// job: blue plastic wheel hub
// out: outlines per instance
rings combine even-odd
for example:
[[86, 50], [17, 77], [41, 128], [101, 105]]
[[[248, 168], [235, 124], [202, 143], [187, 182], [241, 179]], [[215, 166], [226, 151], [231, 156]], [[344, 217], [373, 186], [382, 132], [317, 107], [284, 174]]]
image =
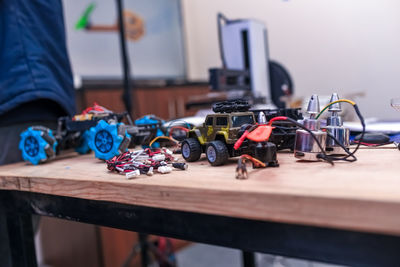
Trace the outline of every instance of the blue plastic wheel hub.
[[48, 147], [49, 143], [41, 136], [44, 134], [44, 130], [37, 130], [30, 126], [28, 129], [21, 133], [20, 138], [19, 148], [22, 152], [22, 156], [24, 161], [28, 161], [35, 165], [36, 165], [49, 159], [46, 152], [46, 148], [52, 150], [54, 155], [56, 150], [57, 144], [51, 130], [46, 130], [48, 137], [54, 139], [53, 147]]
[[100, 151], [102, 153], [108, 153], [113, 147], [113, 139], [111, 135], [108, 131], [104, 130], [100, 130], [102, 131], [97, 132], [95, 136], [95, 145], [96, 149]]
[[39, 144], [35, 137], [29, 136], [25, 139], [24, 144], [24, 149], [26, 152], [30, 157], [34, 157], [39, 154]]
[[75, 151], [79, 153], [80, 154], [86, 154], [90, 152], [91, 150], [89, 146], [89, 142], [90, 134], [88, 130], [86, 130], [82, 135], [81, 139], [81, 143], [77, 148], [76, 146]]
[[120, 123], [114, 124], [110, 124], [103, 120], [101, 120], [97, 125], [89, 130], [89, 140], [88, 144], [91, 150], [94, 150], [96, 158], [106, 160], [110, 159], [115, 156], [120, 154], [120, 146], [125, 137], [131, 138], [125, 129], [124, 136], [118, 135], [118, 128], [124, 124]]

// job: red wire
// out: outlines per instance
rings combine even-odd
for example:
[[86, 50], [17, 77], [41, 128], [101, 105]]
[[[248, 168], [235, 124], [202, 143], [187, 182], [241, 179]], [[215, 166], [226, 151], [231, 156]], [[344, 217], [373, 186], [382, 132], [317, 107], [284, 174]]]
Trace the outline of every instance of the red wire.
[[265, 163], [264, 163], [257, 159], [247, 154], [244, 154], [240, 156], [240, 159], [244, 159], [243, 158], [250, 160], [253, 163], [258, 167], [266, 167]]
[[99, 105], [95, 102], [94, 101], [93, 107], [89, 107], [87, 108], [83, 111], [82, 112], [81, 114], [84, 115], [90, 112], [91, 111], [97, 111], [101, 112], [105, 110], [104, 107], [103, 107]]
[[[245, 139], [246, 139], [249, 132], [247, 129], [240, 138], [235, 142], [234, 147], [235, 150], [239, 149]], [[271, 126], [274, 121], [278, 121], [287, 120], [287, 117], [283, 116], [278, 116], [273, 118], [269, 121], [268, 126]], [[259, 126], [258, 123], [257, 125]]]
[[278, 121], [287, 120], [287, 117], [285, 116], [278, 116], [273, 118], [269, 121], [268, 125], [271, 126], [274, 121]]
[[187, 132], [190, 130], [186, 128], [181, 126], [173, 126], [169, 131], [168, 135], [171, 136], [172, 131], [175, 129], [179, 129], [184, 131]]
[[364, 142], [354, 141], [354, 143], [360, 143], [361, 145], [370, 146], [380, 146], [388, 144], [390, 144], [390, 142], [388, 143], [376, 144], [372, 143], [368, 143]]

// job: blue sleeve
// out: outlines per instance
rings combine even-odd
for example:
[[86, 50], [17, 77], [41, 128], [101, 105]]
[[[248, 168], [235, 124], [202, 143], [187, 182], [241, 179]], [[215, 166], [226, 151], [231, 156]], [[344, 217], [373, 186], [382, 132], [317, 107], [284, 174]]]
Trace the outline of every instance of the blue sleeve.
[[50, 99], [59, 104], [67, 114], [72, 115], [75, 111], [73, 80], [67, 49], [62, 4], [60, 0], [0, 0], [0, 115], [24, 103], [39, 99]]

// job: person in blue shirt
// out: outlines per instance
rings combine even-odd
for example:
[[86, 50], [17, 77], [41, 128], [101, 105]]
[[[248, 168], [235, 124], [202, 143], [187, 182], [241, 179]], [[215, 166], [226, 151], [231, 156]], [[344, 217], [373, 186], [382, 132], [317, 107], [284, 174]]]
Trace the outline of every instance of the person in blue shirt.
[[21, 160], [21, 154], [18, 148], [19, 134], [30, 125], [37, 124], [54, 124], [58, 117], [65, 115], [73, 115], [75, 111], [74, 89], [71, 69], [67, 51], [62, 2], [58, 0], [0, 0], [0, 152], [0, 165]]
[[[61, 0], [0, 0], [0, 165], [22, 160], [21, 153], [18, 147], [20, 133], [31, 125], [42, 125], [54, 128], [58, 117], [68, 115], [73, 115], [75, 111], [74, 91], [72, 74], [66, 46], [66, 40], [63, 16], [63, 9]], [[7, 238], [6, 223], [0, 206], [0, 256], [1, 266], [11, 266], [10, 253], [7, 244]]]

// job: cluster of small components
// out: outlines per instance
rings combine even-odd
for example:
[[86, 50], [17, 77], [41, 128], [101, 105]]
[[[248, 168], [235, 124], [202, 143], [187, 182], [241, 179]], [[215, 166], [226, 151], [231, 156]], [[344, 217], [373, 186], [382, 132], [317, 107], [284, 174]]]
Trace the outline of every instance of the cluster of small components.
[[107, 165], [107, 169], [111, 171], [115, 171], [121, 174], [125, 174], [128, 179], [139, 177], [141, 174], [145, 174], [149, 176], [153, 175], [155, 171], [163, 174], [172, 172], [172, 168], [183, 170], [187, 170], [188, 165], [185, 163], [177, 162], [177, 158], [173, 157], [173, 152], [165, 148], [160, 148], [154, 149], [146, 148], [146, 149], [130, 152], [126, 152], [109, 160], [106, 161]]

